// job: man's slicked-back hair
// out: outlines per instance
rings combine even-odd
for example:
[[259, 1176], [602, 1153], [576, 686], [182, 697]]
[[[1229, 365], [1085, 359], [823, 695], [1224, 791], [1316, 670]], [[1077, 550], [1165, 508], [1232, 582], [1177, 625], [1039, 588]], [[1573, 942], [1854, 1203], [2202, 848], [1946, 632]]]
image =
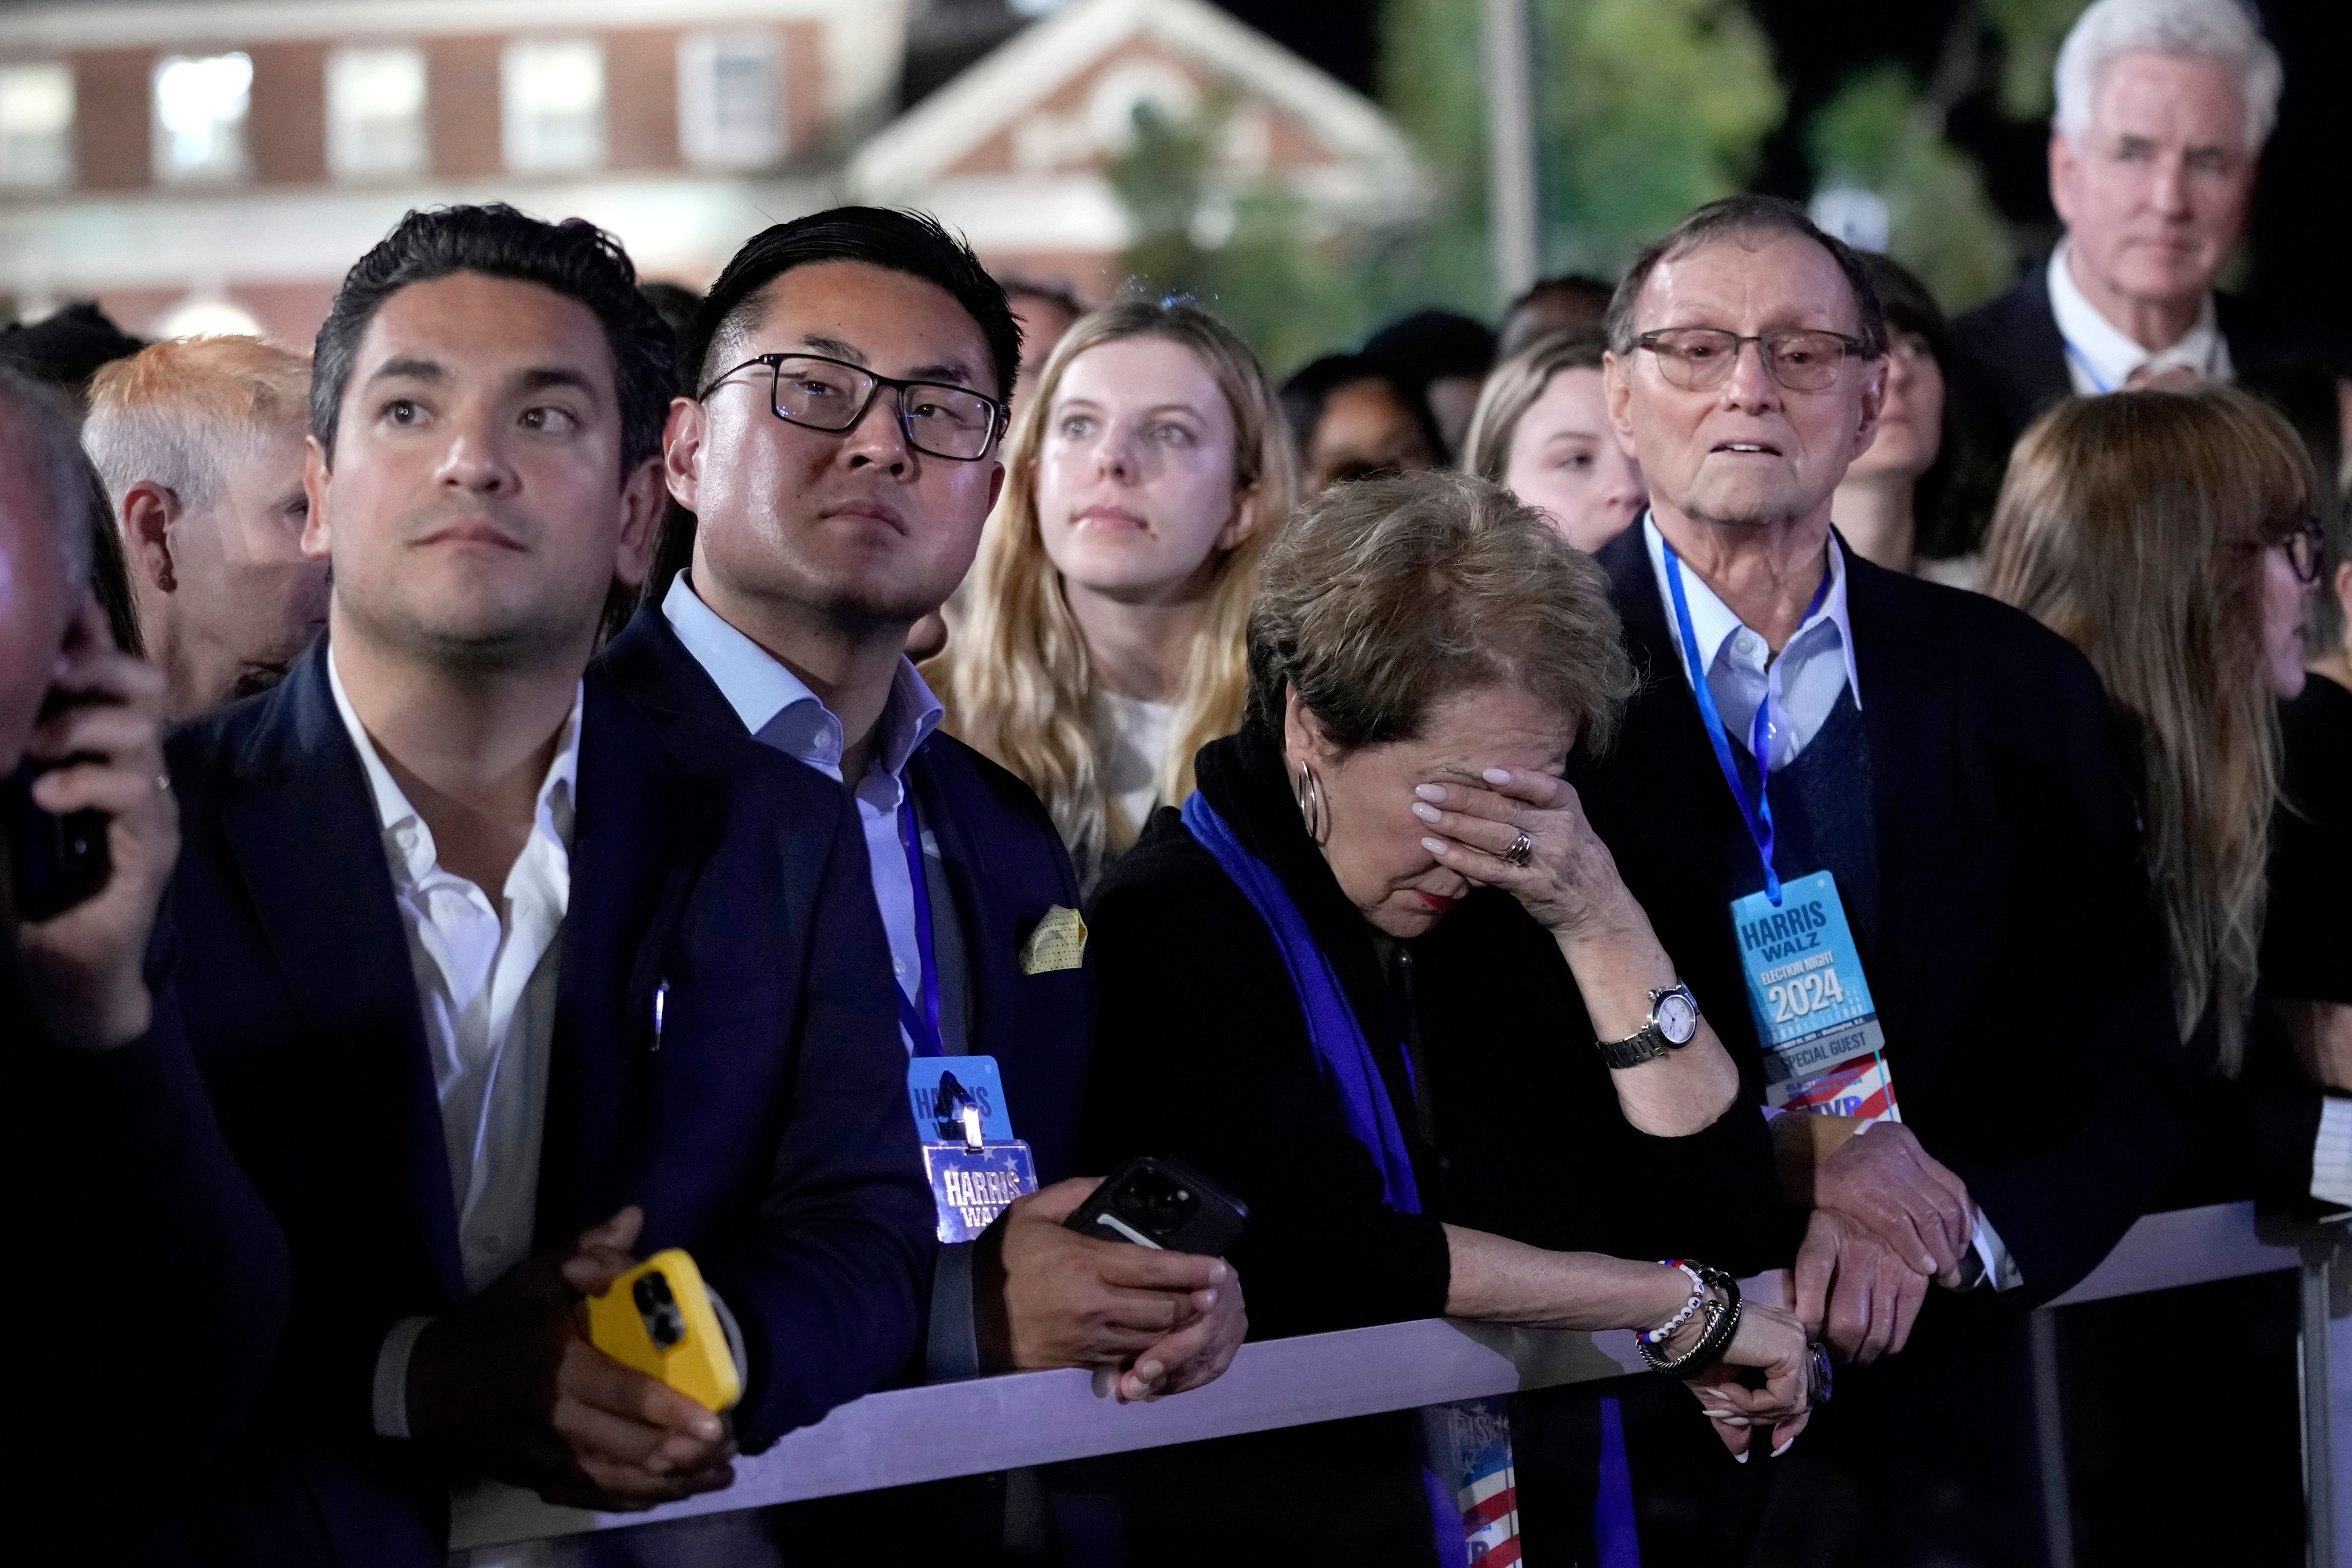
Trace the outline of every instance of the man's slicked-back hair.
[[1003, 286], [983, 268], [969, 246], [926, 213], [845, 205], [771, 226], [744, 243], [710, 288], [696, 317], [686, 362], [696, 367], [697, 390], [745, 357], [744, 352], [764, 290], [782, 274], [803, 265], [837, 261], [861, 262], [931, 282], [954, 298], [979, 327], [989, 350], [997, 383], [992, 395], [1008, 399], [1020, 364], [1021, 332]]
[[383, 301], [408, 286], [463, 272], [532, 283], [580, 303], [598, 318], [613, 358], [621, 431], [621, 479], [659, 452], [668, 405], [676, 389], [676, 335], [639, 291], [635, 268], [617, 238], [581, 218], [546, 224], [503, 204], [413, 210], [348, 272], [315, 342], [310, 401], [310, 427], [331, 463], [341, 402], [366, 329]]
[[1619, 282], [1607, 314], [1606, 332], [1611, 351], [1622, 358], [1635, 350], [1637, 303], [1649, 278], [1658, 264], [1677, 259], [1715, 242], [1784, 235], [1804, 238], [1821, 247], [1837, 265], [1853, 291], [1864, 357], [1877, 359], [1887, 353], [1888, 337], [1884, 310], [1869, 268], [1855, 250], [1815, 225], [1801, 206], [1780, 197], [1740, 194], [1703, 205], [1637, 255]]

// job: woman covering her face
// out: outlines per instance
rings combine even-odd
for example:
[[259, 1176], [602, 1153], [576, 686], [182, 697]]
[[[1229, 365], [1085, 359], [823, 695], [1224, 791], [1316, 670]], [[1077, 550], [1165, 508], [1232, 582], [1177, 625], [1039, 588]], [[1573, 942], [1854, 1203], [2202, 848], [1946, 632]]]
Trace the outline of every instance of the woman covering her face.
[[1602, 384], [1602, 334], [1547, 334], [1495, 369], [1482, 393], [1465, 443], [1465, 468], [1509, 489], [1520, 500], [1539, 510], [1570, 544], [1592, 552], [1637, 521], [1647, 503], [1641, 467], [1621, 447], [1608, 413]]
[[[1252, 1334], [1266, 1337], [1431, 1316], [1651, 1332], [1655, 1366], [1700, 1394], [1659, 1389], [1664, 1417], [1697, 1428], [1704, 1411], [1734, 1454], [1785, 1448], [1807, 1419], [1807, 1342], [1794, 1319], [1761, 1304], [1734, 1312], [1728, 1277], [1764, 1266], [1773, 1250], [1777, 1197], [1764, 1122], [1561, 774], [1576, 746], [1604, 740], [1634, 679], [1596, 565], [1499, 488], [1464, 475], [1433, 472], [1335, 488], [1301, 512], [1269, 555], [1249, 638], [1250, 709], [1240, 731], [1200, 751], [1197, 791], [1108, 873], [1089, 914], [1100, 1019], [1083, 1142], [1099, 1169], [1137, 1152], [1176, 1157], [1236, 1194], [1251, 1215], [1231, 1260], [1248, 1283]], [[1198, 1518], [1199, 1490], [1175, 1480], [1130, 1500], [1153, 1539], [1247, 1541], [1250, 1561], [1425, 1562], [1431, 1529], [1408, 1416], [1202, 1447], [1283, 1487], [1217, 1486], [1223, 1509]], [[1614, 1416], [1587, 1398], [1513, 1425], [1529, 1559], [1573, 1558]], [[1295, 1523], [1284, 1504], [1317, 1500]]]
[[1192, 305], [1121, 302], [1080, 319], [1055, 348], [1010, 438], [1005, 488], [977, 562], [968, 619], [928, 676], [948, 708], [951, 731], [1028, 782], [1046, 805], [1086, 878], [1132, 842], [1155, 803], [1178, 804], [1192, 791], [1193, 752], [1239, 723], [1245, 685], [1244, 635], [1260, 557], [1294, 504], [1296, 467], [1274, 395], [1252, 350], [1216, 318]]

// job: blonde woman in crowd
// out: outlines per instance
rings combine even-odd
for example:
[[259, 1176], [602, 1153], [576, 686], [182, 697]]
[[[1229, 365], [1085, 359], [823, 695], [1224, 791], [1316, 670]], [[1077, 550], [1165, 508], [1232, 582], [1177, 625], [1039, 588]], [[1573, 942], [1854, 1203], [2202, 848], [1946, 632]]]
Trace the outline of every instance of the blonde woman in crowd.
[[[2304, 689], [2302, 626], [2322, 564], [2314, 467], [2285, 420], [2242, 391], [2214, 386], [2189, 393], [2131, 391], [2063, 403], [2027, 430], [2012, 456], [1988, 537], [1985, 591], [2023, 609], [2081, 647], [2097, 671], [2137, 755], [2139, 815], [2158, 920], [2170, 954], [2177, 1021], [2189, 1075], [2182, 1097], [2189, 1155], [2162, 1208], [2252, 1197], [2293, 1209], [2352, 1201], [2352, 1173], [2340, 1152], [2352, 1138], [2352, 1100], [2321, 1093], [2266, 992], [2260, 957], [2265, 924], [2339, 921], [2340, 888], [2323, 904], [2295, 908], [2264, 875], [2283, 764], [2277, 703]], [[2121, 1561], [2286, 1561], [2301, 1547], [2293, 1421], [2279, 1421], [2256, 1391], [2294, 1386], [2294, 1324], [2292, 1306], [2242, 1283], [2114, 1303], [2062, 1331], [2068, 1401], [2124, 1430], [2152, 1430], [2168, 1419], [2173, 1392], [2155, 1386], [2146, 1370], [2188, 1336], [2230, 1321], [2236, 1364], [2200, 1416], [2234, 1436], [2221, 1451], [2175, 1455], [2142, 1445], [2126, 1485], [2090, 1476], [2076, 1483], [2075, 1515]], [[2151, 1513], [2147, 1496], [2179, 1500]]]
[[973, 573], [970, 610], [945, 654], [924, 672], [947, 706], [951, 731], [1027, 781], [1045, 803], [1085, 877], [1131, 844], [1155, 804], [1178, 805], [1192, 789], [1192, 756], [1203, 744], [1237, 728], [1245, 693], [1244, 633], [1260, 558], [1296, 500], [1296, 464], [1275, 396], [1254, 353], [1231, 329], [1193, 305], [1128, 301], [1082, 317], [1047, 359], [1009, 443], [1006, 485]]
[[1602, 385], [1602, 334], [1548, 333], [1496, 367], [1484, 387], [1464, 443], [1464, 468], [1507, 489], [1521, 500], [1539, 510], [1570, 543], [1588, 552], [1598, 549], [1638, 521], [1648, 500], [1640, 466], [1622, 449], [1610, 420]]

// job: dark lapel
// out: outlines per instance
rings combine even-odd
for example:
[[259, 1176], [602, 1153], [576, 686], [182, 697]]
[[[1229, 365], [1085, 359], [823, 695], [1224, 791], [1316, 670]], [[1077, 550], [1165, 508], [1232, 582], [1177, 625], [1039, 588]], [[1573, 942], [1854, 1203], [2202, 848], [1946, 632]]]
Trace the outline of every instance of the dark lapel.
[[630, 622], [600, 656], [596, 668], [604, 676], [631, 698], [648, 706], [738, 733], [744, 731], [741, 719], [706, 670], [678, 639], [656, 604], [642, 605]]
[[[1596, 556], [1610, 578], [1611, 599], [1621, 617], [1624, 640], [1640, 681], [1637, 695], [1628, 706], [1612, 752], [1624, 759], [1622, 775], [1644, 791], [1666, 791], [1638, 803], [1643, 821], [1686, 824], [1688, 853], [1697, 856], [1710, 889], [1752, 872], [1755, 850], [1728, 784], [1724, 781], [1685, 670], [1675, 631], [1669, 620], [1640, 524], [1607, 543]], [[1729, 937], [1728, 904], [1723, 910], [1723, 936]], [[1704, 846], [1722, 846], [1718, 854]]]
[[236, 762], [236, 784], [222, 811], [224, 829], [266, 940], [312, 1034], [321, 1071], [334, 1076], [386, 1170], [396, 1172], [436, 1274], [453, 1304], [466, 1296], [446, 1145], [406, 936], [396, 908], [379, 821], [362, 763], [335, 707], [327, 672], [327, 639], [322, 636], [273, 693]]
[[717, 810], [709, 784], [681, 769], [656, 729], [597, 670], [585, 679], [569, 899], [559, 952], [560, 967], [538, 1205], [541, 1246], [556, 1245], [619, 1205], [646, 1159], [645, 1125], [625, 1123], [626, 1111], [647, 1105], [653, 1061], [652, 1006], [671, 936], [705, 859]]
[[1880, 934], [1869, 981], [1888, 1040], [1898, 1041], [1920, 992], [1924, 964], [1938, 941], [1951, 854], [1957, 848], [1958, 671], [1948, 648], [1940, 658], [1931, 589], [1921, 588], [1848, 552], [1848, 603], [1871, 762], [1880, 883]]

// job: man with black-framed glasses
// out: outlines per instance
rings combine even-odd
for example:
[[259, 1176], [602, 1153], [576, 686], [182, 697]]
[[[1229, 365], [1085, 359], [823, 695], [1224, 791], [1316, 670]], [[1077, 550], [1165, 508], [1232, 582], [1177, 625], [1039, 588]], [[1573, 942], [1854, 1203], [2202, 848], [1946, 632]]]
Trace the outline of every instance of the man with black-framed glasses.
[[1830, 513], [1838, 483], [1875, 436], [1885, 370], [1887, 325], [1864, 263], [1786, 202], [1738, 196], [1703, 207], [1636, 258], [1610, 310], [1606, 390], [1618, 437], [1649, 480], [1650, 514], [1600, 552], [1632, 652], [1649, 672], [1609, 756], [1570, 769], [1591, 820], [1767, 1108], [1795, 1202], [1810, 1208], [1794, 1266], [1799, 1316], [1855, 1369], [1823, 1417], [1828, 1459], [1850, 1470], [1874, 1561], [2031, 1562], [2041, 1535], [2024, 1311], [2082, 1279], [2160, 1191], [2181, 1151], [2169, 994], [2116, 739], [2097, 678], [2076, 649], [2005, 605], [1876, 568], [1838, 540]]
[[[1052, 820], [1025, 784], [940, 731], [943, 710], [904, 652], [909, 629], [945, 601], [969, 569], [1004, 475], [998, 455], [1020, 335], [1002, 289], [963, 244], [922, 215], [852, 206], [778, 225], [748, 241], [710, 289], [688, 344], [698, 395], [674, 402], [667, 433], [666, 479], [692, 546], [668, 541], [662, 554], [687, 564], [614, 641], [602, 668], [642, 700], [752, 735], [844, 783], [865, 825], [875, 898], [889, 939], [909, 1072], [948, 1242], [977, 1232], [976, 1245], [943, 1247], [927, 1360], [930, 1376], [1076, 1364], [1107, 1370], [1126, 1399], [1181, 1391], [1222, 1373], [1244, 1331], [1239, 1286], [1222, 1261], [1094, 1241], [1061, 1226], [1092, 1184], [1068, 1180], [1094, 1021], [1078, 884]], [[960, 1153], [953, 1094], [988, 1083], [986, 1145], [1025, 1142], [1041, 1191], [1002, 1214], [961, 1212], [940, 1174]], [[931, 1525], [944, 1503], [934, 1494], [917, 1506], [860, 1500], [847, 1531], [870, 1553], [877, 1522]], [[779, 1523], [814, 1556], [827, 1541], [820, 1508]]]

